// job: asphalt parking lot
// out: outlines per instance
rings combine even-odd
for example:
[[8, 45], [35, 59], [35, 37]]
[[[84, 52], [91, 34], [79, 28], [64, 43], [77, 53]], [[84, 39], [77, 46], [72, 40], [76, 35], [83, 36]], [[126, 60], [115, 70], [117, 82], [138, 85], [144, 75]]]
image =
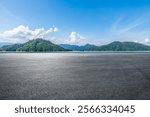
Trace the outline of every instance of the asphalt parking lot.
[[108, 100], [137, 100], [150, 99], [150, 53], [0, 53], [0, 99], [3, 100], [18, 100], [23, 99], [30, 100], [65, 100]]

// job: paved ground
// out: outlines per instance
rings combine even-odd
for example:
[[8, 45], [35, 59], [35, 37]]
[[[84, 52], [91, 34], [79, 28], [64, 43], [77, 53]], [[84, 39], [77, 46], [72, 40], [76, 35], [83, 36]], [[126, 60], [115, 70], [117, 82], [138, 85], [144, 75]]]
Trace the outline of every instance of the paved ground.
[[150, 99], [150, 53], [42, 53], [1, 53], [0, 56], [0, 99], [89, 99], [87, 100], [96, 99], [118, 99], [126, 99]]

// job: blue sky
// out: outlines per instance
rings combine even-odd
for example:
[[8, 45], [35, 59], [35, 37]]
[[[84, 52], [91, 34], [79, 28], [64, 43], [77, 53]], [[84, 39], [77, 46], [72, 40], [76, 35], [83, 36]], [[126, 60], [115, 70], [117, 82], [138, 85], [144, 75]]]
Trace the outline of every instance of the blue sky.
[[63, 43], [83, 45], [83, 44], [90, 43], [98, 45], [109, 43], [113, 41], [132, 41], [146, 44], [150, 45], [150, 0], [0, 0], [0, 41], [10, 42], [15, 43], [20, 43], [25, 42], [34, 38], [44, 38], [51, 41], [55, 43]]

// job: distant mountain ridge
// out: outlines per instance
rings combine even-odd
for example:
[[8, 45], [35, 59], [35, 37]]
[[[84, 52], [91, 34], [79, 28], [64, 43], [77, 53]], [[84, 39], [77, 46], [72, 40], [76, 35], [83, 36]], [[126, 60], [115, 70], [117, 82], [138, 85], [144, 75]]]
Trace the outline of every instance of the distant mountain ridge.
[[23, 44], [19, 44], [7, 45], [1, 47], [0, 50], [1, 51], [17, 51], [34, 52], [38, 52], [55, 51], [150, 51], [150, 46], [138, 43], [132, 42], [123, 42], [115, 41], [111, 43], [106, 45], [98, 46], [90, 44], [88, 44], [81, 46], [76, 45], [62, 44], [58, 45], [54, 44], [51, 42], [50, 41], [38, 38], [39, 39], [34, 39], [27, 42]]
[[64, 48], [58, 45], [51, 43], [50, 41], [38, 38], [39, 39], [34, 39], [27, 42], [23, 44], [18, 44], [8, 45], [2, 46], [0, 50], [3, 51], [18, 51], [33, 52], [39, 52], [54, 51], [68, 51], [68, 49], [64, 49]]
[[0, 47], [4, 46], [5, 45], [12, 45], [12, 43], [4, 42], [0, 42]]
[[60, 46], [66, 49], [69, 49], [75, 51], [150, 51], [150, 46], [138, 43], [132, 42], [123, 42], [115, 41], [111, 43], [110, 44], [99, 46], [88, 44], [87, 44], [83, 46], [72, 45], [66, 44], [61, 44]]
[[87, 44], [82, 46], [74, 45], [64, 44], [60, 44], [60, 46], [66, 49], [68, 49], [74, 51], [91, 51], [93, 47], [93, 51], [95, 47], [98, 47], [96, 46], [91, 44]]

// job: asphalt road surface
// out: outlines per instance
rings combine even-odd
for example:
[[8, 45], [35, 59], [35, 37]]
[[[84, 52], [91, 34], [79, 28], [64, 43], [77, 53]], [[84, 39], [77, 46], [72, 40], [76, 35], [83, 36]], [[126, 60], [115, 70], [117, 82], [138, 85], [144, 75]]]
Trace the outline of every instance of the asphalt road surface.
[[27, 99], [36, 100], [34, 99], [42, 100], [46, 99], [51, 100], [64, 100], [62, 99], [71, 100], [77, 99], [86, 100], [107, 100], [105, 99], [114, 100], [125, 100], [150, 99], [150, 53], [0, 53], [0, 100], [7, 99], [14, 99], [18, 100], [23, 99], [29, 100]]

